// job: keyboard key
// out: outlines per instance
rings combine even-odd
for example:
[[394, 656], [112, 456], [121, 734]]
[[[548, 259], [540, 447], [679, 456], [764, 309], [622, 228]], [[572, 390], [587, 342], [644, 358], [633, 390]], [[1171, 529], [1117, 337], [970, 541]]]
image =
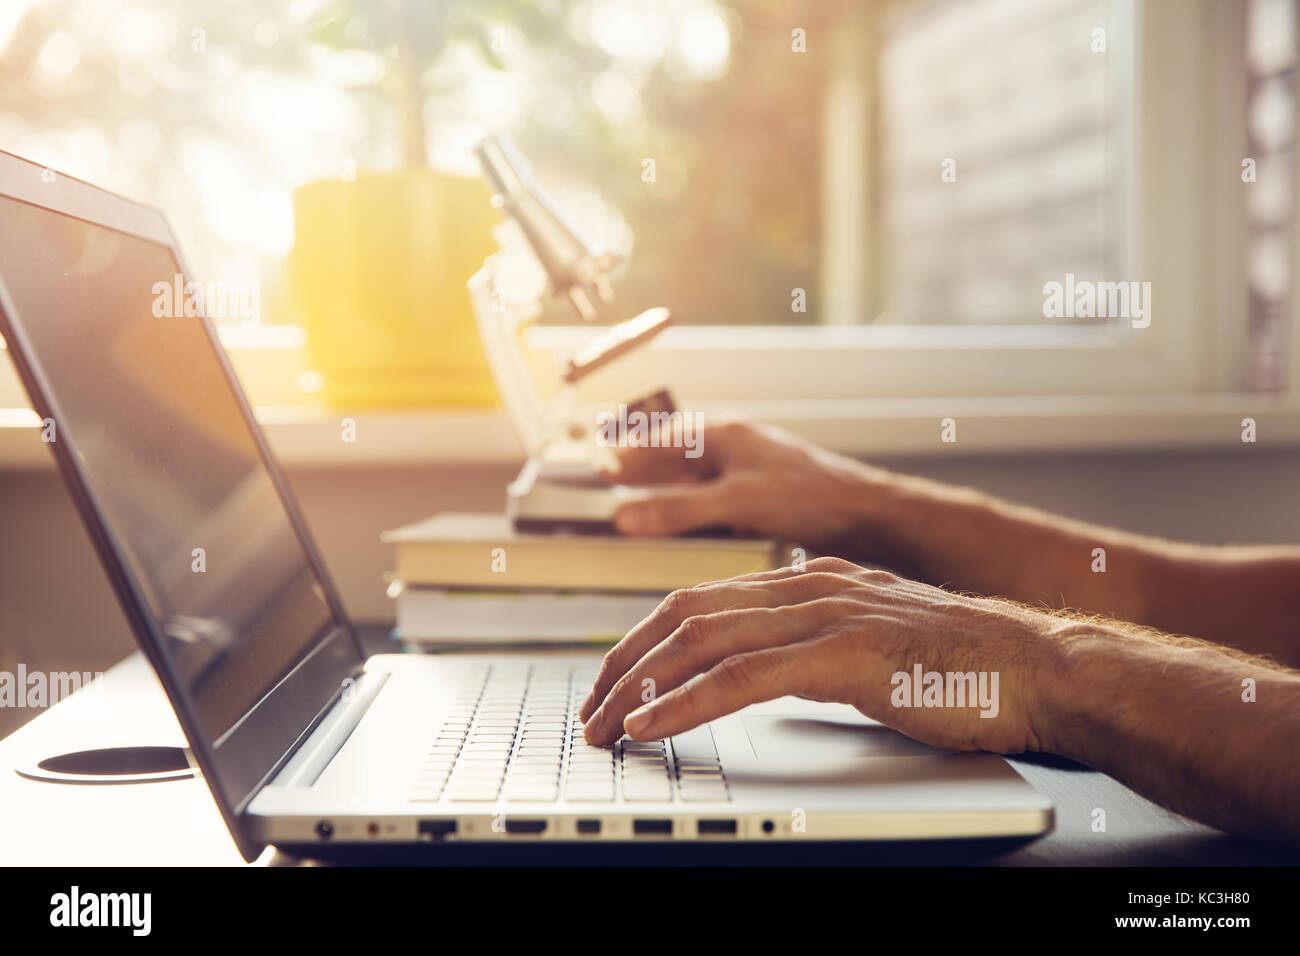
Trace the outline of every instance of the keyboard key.
[[624, 799], [628, 801], [647, 802], [667, 802], [672, 800], [672, 789], [666, 778], [661, 782], [643, 781], [624, 781], [623, 792]]
[[717, 760], [717, 753], [710, 728], [707, 724], [671, 737], [673, 753], [678, 760], [698, 759]]
[[558, 788], [554, 785], [544, 787], [538, 786], [529, 786], [514, 788], [507, 787], [504, 795], [506, 799], [521, 802], [555, 802], [558, 797]]
[[448, 799], [454, 802], [491, 802], [496, 800], [499, 792], [499, 788], [477, 790], [454, 790], [448, 794]]
[[684, 788], [679, 791], [681, 798], [684, 802], [729, 802], [729, 789], [724, 785], [720, 786]]
[[422, 801], [492, 802], [501, 799], [541, 803], [556, 801], [561, 793], [567, 800], [609, 803], [619, 797], [632, 802], [670, 803], [678, 791], [696, 801], [728, 800], [727, 788], [707, 726], [664, 741], [635, 741], [625, 737], [613, 747], [592, 747], [583, 738], [583, 722], [575, 716], [595, 676], [595, 669], [571, 670], [554, 666], [524, 668], [495, 666], [476, 669], [454, 695], [452, 706], [419, 766], [411, 796]]
[[575, 801], [598, 802], [612, 802], [614, 798], [614, 788], [612, 783], [604, 785], [582, 784], [568, 784], [563, 792], [566, 800]]
[[643, 756], [664, 754], [664, 748], [661, 742], [647, 743], [642, 743], [629, 741], [625, 741], [622, 749], [625, 755]]
[[506, 774], [503, 766], [499, 768], [486, 766], [478, 767], [473, 766], [457, 765], [452, 774], [453, 778], [457, 781], [480, 780], [502, 780]]

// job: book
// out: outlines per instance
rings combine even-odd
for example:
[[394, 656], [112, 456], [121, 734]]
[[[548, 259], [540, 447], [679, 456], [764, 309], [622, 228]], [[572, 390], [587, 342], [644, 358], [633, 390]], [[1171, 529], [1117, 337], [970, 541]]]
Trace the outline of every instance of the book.
[[564, 591], [524, 591], [414, 587], [398, 581], [389, 591], [396, 596], [396, 637], [406, 644], [467, 642], [486, 643], [580, 642], [615, 643], [657, 607], [662, 599], [662, 594]]
[[776, 548], [773, 541], [726, 537], [643, 538], [606, 535], [518, 533], [504, 514], [446, 513], [384, 533], [381, 538], [395, 546], [395, 577], [408, 585], [510, 589], [600, 590], [661, 593], [774, 567]]

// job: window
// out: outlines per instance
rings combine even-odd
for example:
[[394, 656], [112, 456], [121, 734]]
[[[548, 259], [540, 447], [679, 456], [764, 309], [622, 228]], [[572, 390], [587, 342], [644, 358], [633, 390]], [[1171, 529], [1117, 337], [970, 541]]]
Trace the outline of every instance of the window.
[[[819, 290], [824, 301], [818, 328], [751, 329], [743, 339], [708, 330], [679, 330], [663, 343], [660, 360], [701, 397], [722, 401], [749, 383], [752, 397], [868, 401], [885, 415], [918, 398], [949, 399], [932, 408], [979, 408], [981, 399], [1016, 398], [1023, 414], [1077, 397], [1072, 407], [1119, 410], [1162, 396], [1237, 393], [1247, 390], [1246, 226], [1249, 189], [1274, 194], [1272, 234], [1288, 236], [1293, 215], [1289, 156], [1270, 163], [1270, 184], [1243, 182], [1248, 116], [1259, 113], [1259, 93], [1247, 91], [1247, 5], [1111, 0], [930, 0], [890, 5], [888, 14], [873, 20], [865, 4], [828, 51]], [[1135, 316], [1047, 316], [1044, 284], [1070, 276], [1150, 286], [1149, 326]], [[1272, 312], [1289, 331], [1295, 310], [1275, 302]], [[1289, 92], [1295, 76], [1284, 68], [1270, 88]], [[850, 37], [866, 36], [879, 56], [865, 58]], [[1289, 266], [1287, 246], [1273, 244], [1272, 259]], [[954, 182], [941, 179], [947, 158], [956, 159]], [[1264, 336], [1275, 351], [1280, 335]]]
[[[1122, 111], [1132, 92], [1109, 47], [1113, 42], [1120, 57], [1132, 38], [1115, 36], [1106, 3], [1095, 0], [965, 0], [900, 6], [882, 26], [879, 60], [879, 263], [873, 272], [884, 291], [880, 320], [910, 324], [1001, 324], [1044, 323], [1042, 285], [1072, 273], [1082, 281], [1121, 276], [1122, 209], [1116, 209], [1127, 144]], [[1091, 317], [1070, 315], [1064, 321], [1089, 322]]]
[[[165, 208], [199, 277], [262, 282], [264, 326], [229, 338], [273, 384], [252, 386], [258, 401], [289, 402], [303, 365], [298, 309], [285, 277], [295, 186], [338, 175], [342, 163], [387, 170], [410, 158], [469, 172], [468, 147], [486, 128], [507, 128], [542, 177], [594, 236], [631, 253], [617, 293], [629, 315], [656, 304], [672, 307], [680, 325], [612, 376], [593, 376], [585, 397], [604, 402], [668, 380], [686, 402], [783, 410], [808, 419], [978, 410], [1002, 401], [1018, 415], [1049, 407], [1122, 409], [1166, 395], [1286, 394], [1295, 377], [1294, 214], [1295, 0], [1194, 4], [1171, 0], [821, 0], [556, 0], [552, 2], [412, 4], [420, 41], [410, 46], [418, 93], [413, 103], [393, 99], [395, 24], [379, 0], [269, 0], [212, 13], [209, 0], [10, 0], [0, 12], [0, 145]], [[1052, 315], [1043, 286], [1068, 280], [1150, 284], [1149, 327], [1113, 310]], [[594, 334], [561, 305], [529, 333], [539, 375], [550, 375], [552, 350], [573, 348]], [[1254, 181], [1243, 179], [1243, 159], [1254, 159]]]

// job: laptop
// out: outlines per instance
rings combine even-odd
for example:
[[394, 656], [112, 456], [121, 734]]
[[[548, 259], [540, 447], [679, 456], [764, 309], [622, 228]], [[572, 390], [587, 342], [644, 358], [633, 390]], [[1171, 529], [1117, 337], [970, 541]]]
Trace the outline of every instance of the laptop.
[[996, 754], [952, 754], [921, 745], [843, 706], [787, 698], [758, 705], [670, 739], [593, 747], [584, 743], [577, 711], [600, 664], [597, 655], [569, 653], [366, 654], [208, 318], [176, 305], [187, 274], [174, 238], [161, 213], [8, 154], [0, 154], [0, 328], [41, 428], [141, 648], [158, 674], [208, 785], [243, 856], [252, 860], [269, 844], [292, 847], [499, 842], [890, 840], [969, 837], [1031, 837], [1052, 827], [1052, 806]]

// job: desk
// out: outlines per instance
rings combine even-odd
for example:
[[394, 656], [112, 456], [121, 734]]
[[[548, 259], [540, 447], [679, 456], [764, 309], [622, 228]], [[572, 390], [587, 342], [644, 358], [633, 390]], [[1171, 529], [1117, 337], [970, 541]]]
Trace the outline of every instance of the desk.
[[[163, 692], [147, 662], [137, 652], [109, 671], [99, 693], [78, 692], [32, 720], [0, 743], [0, 864], [17, 865], [93, 866], [102, 865], [244, 865], [203, 782], [196, 779], [141, 785], [73, 785], [42, 783], [19, 777], [12, 768], [34, 757], [93, 747], [129, 744], [182, 744], [182, 734]], [[1300, 851], [1266, 846], [1230, 837], [1161, 809], [1104, 774], [1055, 758], [1041, 756], [1012, 759], [1013, 767], [1057, 806], [1057, 826], [1051, 834], [1024, 846], [971, 849], [958, 843], [798, 845], [798, 857], [775, 862], [876, 863], [991, 863], [1001, 865], [1298, 865]], [[730, 848], [710, 846], [621, 848], [615, 858], [598, 852], [589, 862], [764, 861], [778, 849], [772, 845]], [[513, 845], [497, 855], [479, 853], [469, 862], [575, 862], [569, 847]], [[256, 862], [261, 865], [291, 865], [301, 861], [270, 848]], [[1106, 810], [1107, 832], [1092, 832], [1093, 808]], [[382, 647], [380, 635], [369, 633], [366, 640]]]

